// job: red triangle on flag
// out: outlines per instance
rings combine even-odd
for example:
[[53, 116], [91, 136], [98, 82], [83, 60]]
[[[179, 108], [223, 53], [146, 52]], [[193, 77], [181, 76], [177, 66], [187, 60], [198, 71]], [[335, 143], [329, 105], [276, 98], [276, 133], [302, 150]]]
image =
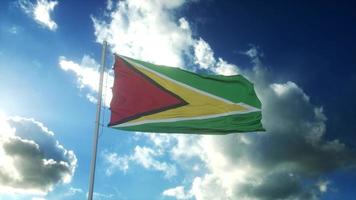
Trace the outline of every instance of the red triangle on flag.
[[110, 126], [126, 122], [143, 116], [186, 105], [186, 102], [178, 96], [162, 87], [157, 83], [136, 69], [120, 57], [116, 57], [114, 69], [115, 73], [115, 80], [113, 88], [113, 96], [110, 107], [112, 113], [109, 126]]

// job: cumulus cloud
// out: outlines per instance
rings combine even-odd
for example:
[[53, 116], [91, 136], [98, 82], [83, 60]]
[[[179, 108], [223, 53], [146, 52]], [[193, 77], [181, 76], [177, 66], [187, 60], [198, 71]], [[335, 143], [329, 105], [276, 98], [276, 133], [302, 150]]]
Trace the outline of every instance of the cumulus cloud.
[[44, 27], [50, 29], [48, 30], [54, 31], [57, 29], [57, 25], [55, 21], [51, 18], [51, 13], [58, 4], [58, 2], [56, 1], [41, 0], [37, 0], [36, 3], [33, 3], [29, 0], [18, 0], [18, 3], [20, 7], [24, 12], [30, 16], [38, 23]]
[[[87, 55], [84, 55], [81, 61], [81, 63], [77, 63], [73, 61], [69, 60], [62, 55], [59, 59], [59, 65], [61, 69], [67, 72], [71, 72], [75, 74], [77, 81], [77, 86], [80, 90], [85, 88], [90, 89], [86, 95], [87, 99], [92, 103], [96, 103], [97, 99], [96, 98], [96, 93], [98, 92], [99, 76], [100, 76], [98, 71], [100, 66], [94, 59]], [[104, 87], [103, 94], [104, 104], [109, 107], [112, 96], [111, 88], [113, 84], [113, 77], [112, 72], [104, 72]]]
[[109, 21], [95, 17], [92, 18], [98, 43], [107, 40], [113, 52], [125, 55], [131, 57], [138, 58], [155, 63], [180, 67], [184, 66], [184, 56], [190, 51], [190, 47], [193, 43], [191, 36], [191, 30], [188, 23], [184, 17], [174, 21], [169, 11], [182, 5], [186, 1], [182, 0], [141, 1], [134, 0], [132, 1], [118, 1], [113, 11], [109, 15]]
[[234, 75], [239, 74], [239, 71], [237, 66], [226, 61], [219, 57], [218, 59], [215, 58], [213, 50], [207, 42], [201, 38], [197, 39], [199, 40], [195, 40], [193, 45], [194, 51], [194, 63], [198, 65], [198, 68], [208, 70], [211, 72], [218, 74], [225, 75]]
[[54, 138], [54, 133], [41, 123], [31, 118], [13, 117], [8, 117], [2, 116], [0, 119], [0, 190], [5, 193], [44, 194], [52, 190], [55, 185], [59, 183], [69, 183], [75, 171], [77, 160], [74, 152], [66, 149]]
[[137, 1], [121, 1], [117, 3], [116, 9], [111, 12], [108, 20], [101, 20], [94, 17], [92, 18], [98, 43], [107, 40], [113, 52], [155, 63], [169, 66], [185, 68], [192, 70], [192, 67], [186, 66], [192, 61], [204, 69], [210, 69], [214, 72], [226, 75], [233, 73], [238, 75], [237, 66], [228, 63], [220, 57], [216, 59], [212, 50], [209, 44], [201, 38], [195, 39], [193, 35], [188, 21], [183, 17], [176, 20], [170, 11], [182, 5], [187, 1], [181, 0], [174, 1], [146, 1], [144, 3]]
[[196, 42], [194, 44], [194, 49], [195, 61], [194, 59], [195, 64], [198, 64], [200, 68], [207, 69], [213, 67], [216, 63], [216, 59], [214, 58], [214, 54], [209, 44], [201, 38]]
[[165, 177], [169, 178], [176, 175], [176, 169], [175, 165], [166, 162], [160, 161], [157, 159], [164, 154], [163, 153], [154, 149], [147, 147], [136, 146], [133, 154], [129, 155], [120, 156], [116, 153], [110, 152], [104, 152], [103, 155], [105, 161], [107, 165], [106, 175], [111, 176], [115, 171], [119, 170], [125, 172], [129, 169], [130, 163], [134, 163], [148, 169], [159, 171], [163, 172]]

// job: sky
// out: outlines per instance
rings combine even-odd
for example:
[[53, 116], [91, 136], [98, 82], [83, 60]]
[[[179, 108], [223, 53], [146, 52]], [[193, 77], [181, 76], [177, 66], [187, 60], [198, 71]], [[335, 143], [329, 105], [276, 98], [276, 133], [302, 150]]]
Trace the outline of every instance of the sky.
[[[356, 175], [356, 55], [356, 3], [349, 1], [288, 1], [146, 0], [98, 1], [70, 0], [1, 0], [0, 8], [0, 199], [13, 200], [69, 200], [86, 199], [87, 195], [99, 76], [98, 72], [103, 40], [108, 41], [107, 62], [105, 69], [103, 103], [94, 194], [94, 199], [101, 200], [119, 199], [198, 200], [225, 200], [229, 199], [262, 200], [284, 199], [289, 200], [312, 200], [351, 199], [355, 197]], [[267, 132], [234, 134], [220, 136], [202, 135], [154, 134], [118, 131], [106, 127], [110, 117], [109, 108], [113, 78], [113, 53], [119, 54], [154, 63], [183, 68], [194, 72], [227, 75], [241, 74], [254, 83], [255, 90], [262, 103], [263, 124]]]

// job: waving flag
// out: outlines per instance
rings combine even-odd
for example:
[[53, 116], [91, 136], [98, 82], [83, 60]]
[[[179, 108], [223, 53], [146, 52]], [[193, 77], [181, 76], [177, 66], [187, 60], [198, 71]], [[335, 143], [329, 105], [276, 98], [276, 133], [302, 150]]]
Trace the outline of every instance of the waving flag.
[[253, 84], [240, 75], [229, 76], [197, 74], [177, 68], [156, 65], [126, 57], [117, 55], [115, 59], [114, 72], [115, 70], [115, 79], [113, 89], [113, 96], [110, 107], [111, 111], [111, 118], [109, 126], [113, 128], [130, 131], [165, 133], [184, 133], [207, 134], [223, 134], [241, 132], [264, 131], [261, 122], [261, 104], [254, 91]]

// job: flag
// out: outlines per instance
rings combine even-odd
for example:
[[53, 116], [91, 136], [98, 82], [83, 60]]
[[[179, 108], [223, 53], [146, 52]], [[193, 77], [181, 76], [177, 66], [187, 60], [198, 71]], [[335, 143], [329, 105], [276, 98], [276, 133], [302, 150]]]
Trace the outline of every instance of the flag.
[[227, 76], [198, 74], [178, 68], [157, 65], [123, 56], [116, 55], [114, 67], [115, 76], [113, 88], [112, 87], [113, 96], [110, 107], [111, 115], [109, 126], [116, 129], [131, 131], [165, 133], [220, 134], [225, 134], [229, 133], [262, 131], [264, 130], [261, 123], [261, 103], [257, 97], [252, 84], [247, 79], [240, 75]]

